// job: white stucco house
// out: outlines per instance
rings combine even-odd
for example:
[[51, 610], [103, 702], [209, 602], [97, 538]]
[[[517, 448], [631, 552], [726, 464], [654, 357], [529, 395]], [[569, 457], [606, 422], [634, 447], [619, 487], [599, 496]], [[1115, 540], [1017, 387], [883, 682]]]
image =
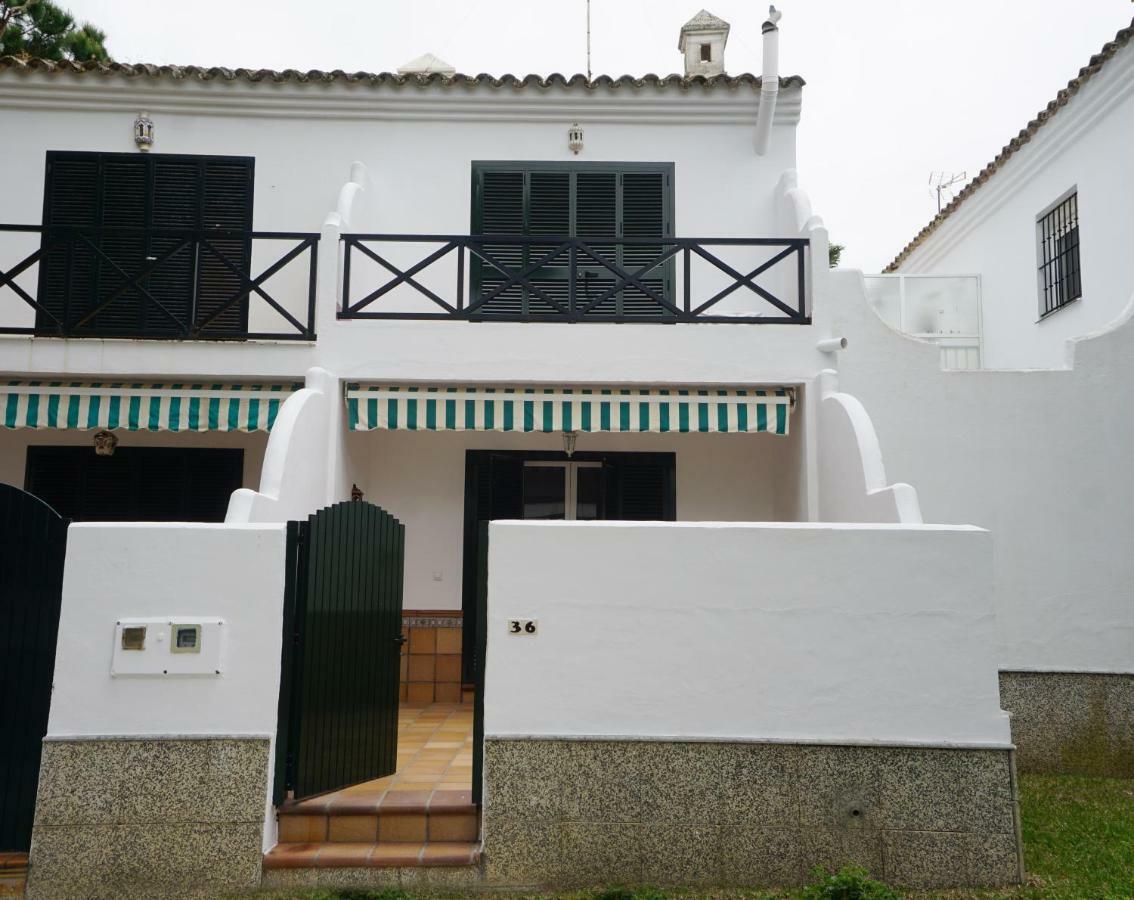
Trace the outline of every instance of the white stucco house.
[[[1079, 764], [1059, 747], [1086, 739], [1112, 770], [1129, 762], [1122, 715], [1099, 722], [1076, 674], [1125, 671], [1134, 623], [1121, 589], [1131, 572], [1112, 544], [1086, 552], [1074, 527], [1101, 516], [1123, 535], [1134, 484], [1114, 467], [1132, 436], [1113, 422], [1134, 332], [1121, 326], [1080, 345], [1072, 370], [1007, 377], [941, 370], [939, 347], [899, 333], [878, 316], [860, 273], [828, 270], [827, 233], [799, 184], [795, 144], [805, 82], [779, 73], [777, 13], [764, 22], [762, 74], [727, 74], [728, 24], [702, 10], [679, 33], [684, 74], [659, 77], [464, 76], [429, 53], [393, 74], [237, 70], [0, 60], [0, 109], [7, 159], [25, 175], [7, 188], [0, 240], [0, 521], [7, 547], [5, 606], [28, 705], [0, 850], [29, 851], [28, 895], [206, 895], [245, 887], [327, 884], [530, 887], [606, 883], [797, 885], [816, 866], [857, 862], [905, 886], [1015, 883], [1023, 877], [1015, 791], [1016, 723], [1046, 716], [1055, 745], [1036, 744], [1035, 767]], [[1066, 468], [1081, 453], [1075, 478], [1019, 505], [1012, 482]], [[1003, 695], [997, 672], [1047, 668], [1072, 681]], [[1055, 535], [1083, 554], [1063, 569], [1037, 534]], [[1051, 448], [1025, 472], [1020, 441]], [[1105, 701], [1129, 703], [1128, 676]]]

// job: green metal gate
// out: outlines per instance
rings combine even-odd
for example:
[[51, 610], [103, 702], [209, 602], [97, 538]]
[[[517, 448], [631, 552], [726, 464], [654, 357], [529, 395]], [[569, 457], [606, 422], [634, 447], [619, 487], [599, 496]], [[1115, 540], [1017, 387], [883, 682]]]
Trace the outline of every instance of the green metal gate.
[[289, 797], [302, 798], [395, 773], [396, 765], [405, 526], [379, 507], [360, 501], [347, 501], [324, 509], [302, 522], [289, 522], [281, 680], [274, 797], [277, 804]]
[[68, 522], [37, 497], [0, 482], [0, 708], [0, 851], [28, 851], [34, 815], [42, 741], [47, 729], [57, 641]]

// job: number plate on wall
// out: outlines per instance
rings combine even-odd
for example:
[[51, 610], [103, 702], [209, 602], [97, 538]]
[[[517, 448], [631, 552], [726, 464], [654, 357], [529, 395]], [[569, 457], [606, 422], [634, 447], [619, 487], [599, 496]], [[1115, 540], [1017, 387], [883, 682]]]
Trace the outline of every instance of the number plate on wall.
[[533, 635], [537, 634], [538, 628], [538, 620], [508, 620], [507, 625], [509, 634], [514, 635]]

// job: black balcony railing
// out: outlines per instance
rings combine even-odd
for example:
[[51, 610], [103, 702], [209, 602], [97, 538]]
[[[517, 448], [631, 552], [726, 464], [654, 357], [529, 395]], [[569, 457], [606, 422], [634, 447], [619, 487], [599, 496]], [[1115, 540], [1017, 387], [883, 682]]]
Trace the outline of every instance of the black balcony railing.
[[[488, 235], [436, 235], [344, 234], [344, 301], [338, 317], [349, 319], [436, 319], [482, 321], [518, 321], [701, 322], [810, 324], [806, 303], [806, 239], [637, 237], [631, 238]], [[425, 283], [424, 272], [455, 253], [455, 285], [443, 294]], [[412, 264], [394, 262], [375, 247], [408, 244], [430, 244], [435, 248]], [[737, 268], [707, 248], [726, 247], [733, 253], [746, 247], [763, 257], [754, 268]], [[351, 270], [354, 259], [367, 260], [383, 269], [379, 283], [364, 282]], [[748, 305], [720, 304], [737, 293], [759, 297], [760, 312]], [[406, 288], [411, 289], [411, 309], [405, 309]]]
[[[312, 340], [314, 335], [318, 234], [217, 229], [124, 228], [0, 225], [0, 333], [64, 337], [105, 337], [224, 340], [263, 339]], [[13, 265], [5, 265], [10, 247], [20, 243], [19, 234], [40, 235], [39, 245]], [[253, 251], [275, 243], [285, 246], [282, 253], [256, 274], [252, 274]], [[268, 282], [279, 275], [276, 285], [286, 284], [287, 297], [274, 296]]]

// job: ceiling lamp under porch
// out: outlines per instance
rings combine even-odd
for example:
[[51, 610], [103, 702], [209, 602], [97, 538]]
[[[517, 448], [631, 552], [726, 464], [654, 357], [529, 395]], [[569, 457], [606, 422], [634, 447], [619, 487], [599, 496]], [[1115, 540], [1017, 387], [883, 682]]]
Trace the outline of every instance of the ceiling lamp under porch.
[[668, 388], [412, 385], [369, 384], [352, 383], [346, 389], [349, 428], [354, 431], [378, 430], [447, 431], [682, 433], [766, 433], [787, 435], [796, 391], [791, 387], [709, 388]]
[[283, 403], [295, 391], [304, 386], [300, 383], [250, 383], [228, 384], [209, 383], [73, 382], [36, 380], [0, 382], [0, 427], [9, 428], [149, 431], [192, 432], [225, 431], [253, 432], [270, 430]]

